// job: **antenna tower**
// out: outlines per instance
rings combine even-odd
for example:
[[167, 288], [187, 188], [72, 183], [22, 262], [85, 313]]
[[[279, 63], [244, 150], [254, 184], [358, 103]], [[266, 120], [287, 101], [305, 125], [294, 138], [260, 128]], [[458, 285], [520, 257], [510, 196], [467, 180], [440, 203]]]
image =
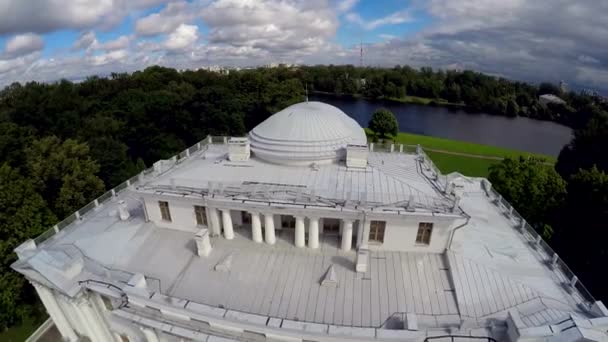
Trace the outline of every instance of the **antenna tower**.
[[363, 67], [363, 46], [362, 41], [361, 39], [360, 46], [360, 67]]

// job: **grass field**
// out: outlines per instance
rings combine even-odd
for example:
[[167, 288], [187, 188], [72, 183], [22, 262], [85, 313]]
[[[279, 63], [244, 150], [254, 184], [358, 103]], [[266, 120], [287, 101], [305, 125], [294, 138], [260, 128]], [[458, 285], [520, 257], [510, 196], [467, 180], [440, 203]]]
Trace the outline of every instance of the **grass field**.
[[[486, 177], [488, 173], [488, 168], [492, 165], [500, 162], [499, 159], [508, 157], [517, 158], [520, 156], [541, 158], [551, 164], [556, 162], [556, 158], [544, 155], [486, 145], [465, 142], [428, 136], [406, 133], [400, 133], [394, 138], [395, 144], [402, 144], [415, 145], [420, 144], [442, 173], [450, 173], [456, 171], [468, 176], [481, 177]], [[465, 154], [467, 155], [456, 155], [453, 153]], [[371, 132], [366, 129], [367, 134]]]
[[34, 318], [23, 321], [22, 324], [11, 327], [4, 331], [0, 332], [0, 341], [5, 342], [21, 342], [26, 340], [46, 319], [36, 320]]
[[487, 177], [488, 173], [488, 168], [492, 165], [500, 162], [501, 161], [457, 156], [443, 153], [431, 152], [426, 152], [443, 174], [448, 174], [452, 172], [459, 172], [464, 175], [474, 177]]

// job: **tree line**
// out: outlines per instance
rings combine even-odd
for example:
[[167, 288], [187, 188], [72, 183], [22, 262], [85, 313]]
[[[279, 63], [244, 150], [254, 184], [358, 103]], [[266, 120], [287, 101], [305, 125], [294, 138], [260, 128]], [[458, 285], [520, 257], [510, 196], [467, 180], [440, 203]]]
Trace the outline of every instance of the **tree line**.
[[542, 160], [528, 159], [507, 159], [498, 164], [491, 166], [488, 178], [496, 190], [503, 195], [552, 247], [574, 272], [597, 300], [608, 300], [608, 289], [606, 285], [605, 266], [608, 262], [608, 229], [606, 225], [608, 218], [608, 156], [605, 152], [608, 148], [608, 112], [596, 110], [590, 113], [591, 119], [584, 128], [577, 129], [571, 142], [562, 149], [555, 167], [547, 166]]
[[[0, 329], [17, 323], [23, 318], [39, 312], [35, 294], [24, 278], [11, 270], [10, 266], [16, 259], [13, 249], [28, 238], [34, 237], [101, 194], [158, 160], [168, 158], [209, 135], [242, 135], [272, 114], [303, 99], [306, 84], [312, 90], [377, 98], [410, 95], [441, 99], [463, 104], [472, 109], [486, 110], [495, 97], [502, 99], [497, 114], [506, 115], [514, 114], [566, 122], [573, 125], [603, 108], [596, 99], [578, 94], [560, 94], [574, 111], [568, 116], [534, 112], [538, 94], [545, 91], [538, 87], [470, 72], [446, 72], [427, 69], [417, 70], [406, 67], [384, 68], [358, 68], [351, 66], [324, 66], [244, 70], [226, 75], [199, 70], [179, 72], [173, 69], [155, 66], [130, 74], [113, 74], [107, 78], [91, 77], [77, 83], [64, 80], [50, 84], [31, 82], [24, 84], [15, 83], [0, 90]], [[604, 171], [608, 163], [596, 160], [597, 153], [578, 154], [578, 148], [600, 148], [582, 130], [571, 152], [564, 152], [565, 158], [589, 157], [579, 163], [591, 172], [571, 179], [582, 182]], [[542, 213], [539, 220], [554, 223]], [[570, 161], [564, 168], [578, 170]], [[598, 134], [605, 138], [608, 132], [598, 129]], [[588, 169], [597, 163], [598, 170]]]
[[[342, 66], [324, 66], [302, 67], [306, 82], [312, 85], [314, 90], [339, 95], [361, 96], [372, 99], [404, 99], [407, 95], [431, 99], [431, 104], [450, 104], [474, 113], [484, 112], [488, 114], [514, 117], [519, 116], [542, 120], [554, 121], [575, 128], [583, 127], [590, 118], [590, 113], [597, 108], [608, 109], [608, 104], [598, 97], [572, 91], [564, 91], [557, 86], [550, 83], [543, 83], [536, 85], [495, 77], [472, 71], [446, 71], [427, 68], [416, 69], [406, 66], [397, 66], [390, 68], [355, 67], [350, 65]], [[564, 100], [565, 104], [550, 103], [546, 106], [540, 103], [539, 96], [545, 94], [556, 95]]]

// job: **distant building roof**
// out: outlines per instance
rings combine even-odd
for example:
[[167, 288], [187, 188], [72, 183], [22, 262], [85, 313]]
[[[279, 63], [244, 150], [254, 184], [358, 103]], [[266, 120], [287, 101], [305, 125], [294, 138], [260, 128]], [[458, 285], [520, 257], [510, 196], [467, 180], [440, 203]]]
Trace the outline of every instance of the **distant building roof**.
[[563, 104], [567, 104], [566, 103], [564, 100], [557, 96], [552, 94], [545, 94], [538, 97], [541, 103], [545, 105], [549, 103]]

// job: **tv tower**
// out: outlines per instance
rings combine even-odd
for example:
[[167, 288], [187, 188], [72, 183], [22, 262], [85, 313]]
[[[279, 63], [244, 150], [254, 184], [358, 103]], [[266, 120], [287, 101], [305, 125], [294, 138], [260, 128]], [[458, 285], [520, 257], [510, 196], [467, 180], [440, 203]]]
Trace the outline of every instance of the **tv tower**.
[[360, 42], [360, 67], [363, 67], [363, 48], [362, 39]]

